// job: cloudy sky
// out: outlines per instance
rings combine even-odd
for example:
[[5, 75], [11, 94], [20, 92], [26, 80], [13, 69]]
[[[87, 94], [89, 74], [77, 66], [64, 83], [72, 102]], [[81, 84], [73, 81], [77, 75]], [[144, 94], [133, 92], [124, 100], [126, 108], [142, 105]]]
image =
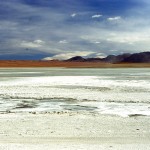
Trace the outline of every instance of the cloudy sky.
[[49, 59], [65, 59], [79, 55], [85, 57], [104, 57], [110, 54], [132, 53], [146, 51], [150, 50], [150, 0], [0, 0], [0, 59], [40, 59], [44, 58]]

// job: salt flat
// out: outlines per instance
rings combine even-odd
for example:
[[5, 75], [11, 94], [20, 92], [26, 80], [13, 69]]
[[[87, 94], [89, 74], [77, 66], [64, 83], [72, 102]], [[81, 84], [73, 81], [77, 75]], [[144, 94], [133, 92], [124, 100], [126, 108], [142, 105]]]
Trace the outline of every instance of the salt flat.
[[1, 69], [0, 78], [0, 149], [5, 150], [31, 150], [45, 150], [50, 149], [55, 150], [59, 149], [74, 150], [93, 150], [98, 149], [103, 150], [107, 150], [111, 149], [116, 150], [146, 150], [150, 149], [150, 110], [149, 106], [150, 98], [149, 94], [150, 90], [150, 74], [149, 69], [77, 69], [53, 68], [45, 68], [41, 69], [35, 68], [26, 68], [22, 69], [10, 68]]
[[130, 149], [150, 149], [150, 141], [149, 143], [150, 135], [150, 129], [149, 127], [150, 123], [150, 119], [147, 117], [132, 117], [124, 118], [116, 116], [77, 114], [70, 114], [26, 114], [22, 115], [18, 114], [6, 114], [0, 115], [0, 149], [19, 149], [33, 149], [37, 150], [44, 149], [44, 150], [51, 149], [66, 149], [70, 150], [81, 149], [114, 149], [114, 150], [118, 149], [123, 150], [127, 148]]

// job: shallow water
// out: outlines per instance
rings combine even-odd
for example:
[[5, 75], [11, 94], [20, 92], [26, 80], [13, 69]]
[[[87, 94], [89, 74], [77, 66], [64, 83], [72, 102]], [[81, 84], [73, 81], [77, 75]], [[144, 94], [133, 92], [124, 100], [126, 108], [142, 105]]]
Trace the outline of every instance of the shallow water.
[[96, 113], [116, 115], [124, 116], [141, 115], [150, 115], [150, 68], [136, 69], [131, 68], [129, 69], [76, 69], [54, 68], [27, 68], [23, 69], [9, 68], [5, 69], [5, 68], [0, 70], [0, 113], [17, 112], [15, 113], [34, 112], [47, 112], [64, 111], [71, 112], [69, 111], [79, 112]]

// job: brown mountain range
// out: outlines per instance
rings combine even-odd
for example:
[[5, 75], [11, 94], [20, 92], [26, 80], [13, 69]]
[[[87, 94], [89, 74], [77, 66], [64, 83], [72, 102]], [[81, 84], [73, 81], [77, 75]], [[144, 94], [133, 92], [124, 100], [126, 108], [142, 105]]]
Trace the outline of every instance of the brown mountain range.
[[65, 61], [70, 62], [100, 62], [115, 63], [150, 63], [150, 52], [140, 52], [142, 53], [137, 53], [131, 54], [127, 53], [120, 55], [114, 56], [116, 55], [110, 55], [105, 58], [84, 58], [80, 56], [76, 56], [71, 58]]

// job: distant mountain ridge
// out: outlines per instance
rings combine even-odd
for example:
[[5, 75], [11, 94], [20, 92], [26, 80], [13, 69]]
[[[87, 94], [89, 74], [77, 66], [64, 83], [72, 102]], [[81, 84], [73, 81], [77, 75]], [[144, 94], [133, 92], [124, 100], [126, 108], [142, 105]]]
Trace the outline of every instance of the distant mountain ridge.
[[116, 55], [109, 55], [105, 58], [84, 58], [80, 56], [76, 56], [66, 60], [64, 61], [71, 62], [100, 62], [115, 63], [129, 63], [127, 62], [132, 63], [150, 63], [150, 52], [143, 52], [139, 53], [135, 53], [133, 54], [127, 53], [120, 55], [114, 56]]
[[76, 56], [74, 57], [73, 57], [65, 61], [78, 62], [82, 62], [88, 60], [80, 56]]
[[140, 62], [138, 63], [146, 62], [144, 63], [149, 62], [150, 62], [150, 52], [144, 52], [140, 53], [137, 53], [133, 54], [128, 57], [127, 56], [124, 60], [124, 62], [134, 62], [132, 63]]

